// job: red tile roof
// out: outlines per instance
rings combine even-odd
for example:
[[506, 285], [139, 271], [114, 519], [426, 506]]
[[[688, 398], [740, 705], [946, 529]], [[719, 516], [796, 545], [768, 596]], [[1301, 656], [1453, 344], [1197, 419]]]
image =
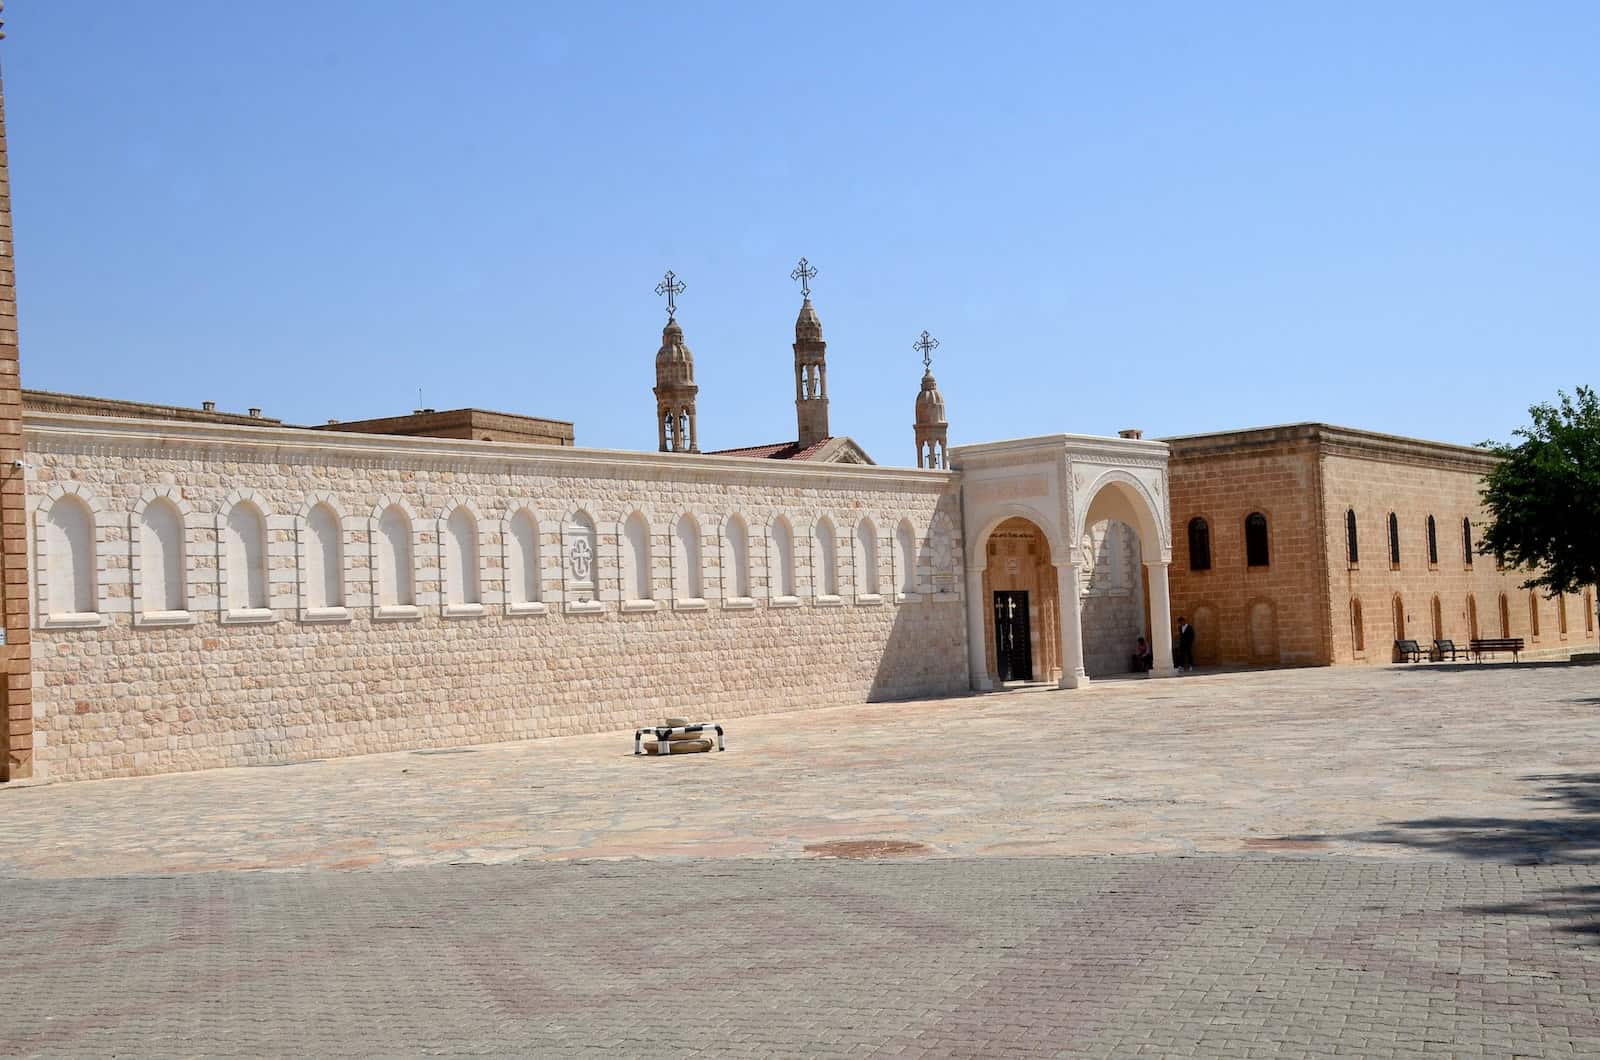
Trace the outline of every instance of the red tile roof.
[[834, 439], [830, 437], [823, 439], [804, 449], [800, 449], [798, 441], [792, 441], [756, 446], [712, 451], [706, 455], [724, 455], [760, 459], [793, 460], [811, 459], [826, 445]]

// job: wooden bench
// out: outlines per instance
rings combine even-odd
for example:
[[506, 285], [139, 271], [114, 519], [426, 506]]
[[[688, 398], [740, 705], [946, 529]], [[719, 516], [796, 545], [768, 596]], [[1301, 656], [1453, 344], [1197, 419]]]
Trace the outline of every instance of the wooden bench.
[[1412, 639], [1400, 640], [1394, 641], [1394, 651], [1401, 661], [1414, 662], [1422, 661], [1423, 652], [1418, 642]]
[[1451, 661], [1455, 661], [1460, 657], [1465, 656], [1469, 653], [1464, 649], [1457, 647], [1451, 639], [1437, 639], [1433, 641], [1432, 658], [1436, 661], [1443, 661], [1447, 658]]
[[1514, 661], [1520, 662], [1519, 656], [1524, 647], [1524, 642], [1522, 638], [1479, 638], [1470, 640], [1470, 651], [1475, 661], [1480, 662], [1483, 655], [1501, 652], [1509, 652], [1513, 654]]

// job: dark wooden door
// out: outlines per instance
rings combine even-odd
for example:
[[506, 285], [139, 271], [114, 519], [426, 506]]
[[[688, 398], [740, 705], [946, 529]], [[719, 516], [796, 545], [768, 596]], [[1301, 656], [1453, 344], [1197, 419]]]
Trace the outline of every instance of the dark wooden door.
[[1028, 593], [1024, 591], [995, 591], [994, 595], [996, 659], [1001, 682], [1033, 679], [1028, 601]]

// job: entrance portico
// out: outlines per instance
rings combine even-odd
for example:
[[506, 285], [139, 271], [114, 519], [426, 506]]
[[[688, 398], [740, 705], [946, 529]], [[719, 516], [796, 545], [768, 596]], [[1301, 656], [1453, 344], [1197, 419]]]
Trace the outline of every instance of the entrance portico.
[[[1055, 680], [1062, 689], [1087, 684], [1091, 673], [1126, 672], [1137, 635], [1150, 639], [1156, 673], [1172, 672], [1171, 621], [1167, 574], [1172, 552], [1167, 504], [1167, 445], [1135, 438], [1055, 435], [958, 447], [950, 451], [952, 468], [961, 471], [967, 588], [969, 667], [974, 690], [989, 690], [1023, 670], [1017, 663], [1016, 630], [1029, 631], [1031, 678]], [[1024, 603], [1028, 611], [1019, 625], [1014, 614]]]

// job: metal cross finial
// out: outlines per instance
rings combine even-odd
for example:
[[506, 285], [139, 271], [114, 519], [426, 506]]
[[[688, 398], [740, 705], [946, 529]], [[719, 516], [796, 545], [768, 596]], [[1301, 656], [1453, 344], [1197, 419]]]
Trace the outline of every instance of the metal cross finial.
[[817, 269], [808, 263], [807, 259], [803, 257], [799, 260], [797, 267], [791, 273], [791, 279], [800, 281], [804, 298], [809, 298], [809, 280], [817, 275]]
[[922, 352], [925, 371], [931, 371], [931, 352], [940, 345], [939, 341], [931, 336], [925, 329], [917, 342], [913, 344], [913, 348]]
[[686, 285], [677, 279], [673, 271], [669, 270], [665, 273], [663, 280], [655, 287], [655, 293], [659, 296], [664, 294], [667, 299], [667, 306], [669, 314], [669, 320], [675, 319], [675, 297], [686, 289]]

